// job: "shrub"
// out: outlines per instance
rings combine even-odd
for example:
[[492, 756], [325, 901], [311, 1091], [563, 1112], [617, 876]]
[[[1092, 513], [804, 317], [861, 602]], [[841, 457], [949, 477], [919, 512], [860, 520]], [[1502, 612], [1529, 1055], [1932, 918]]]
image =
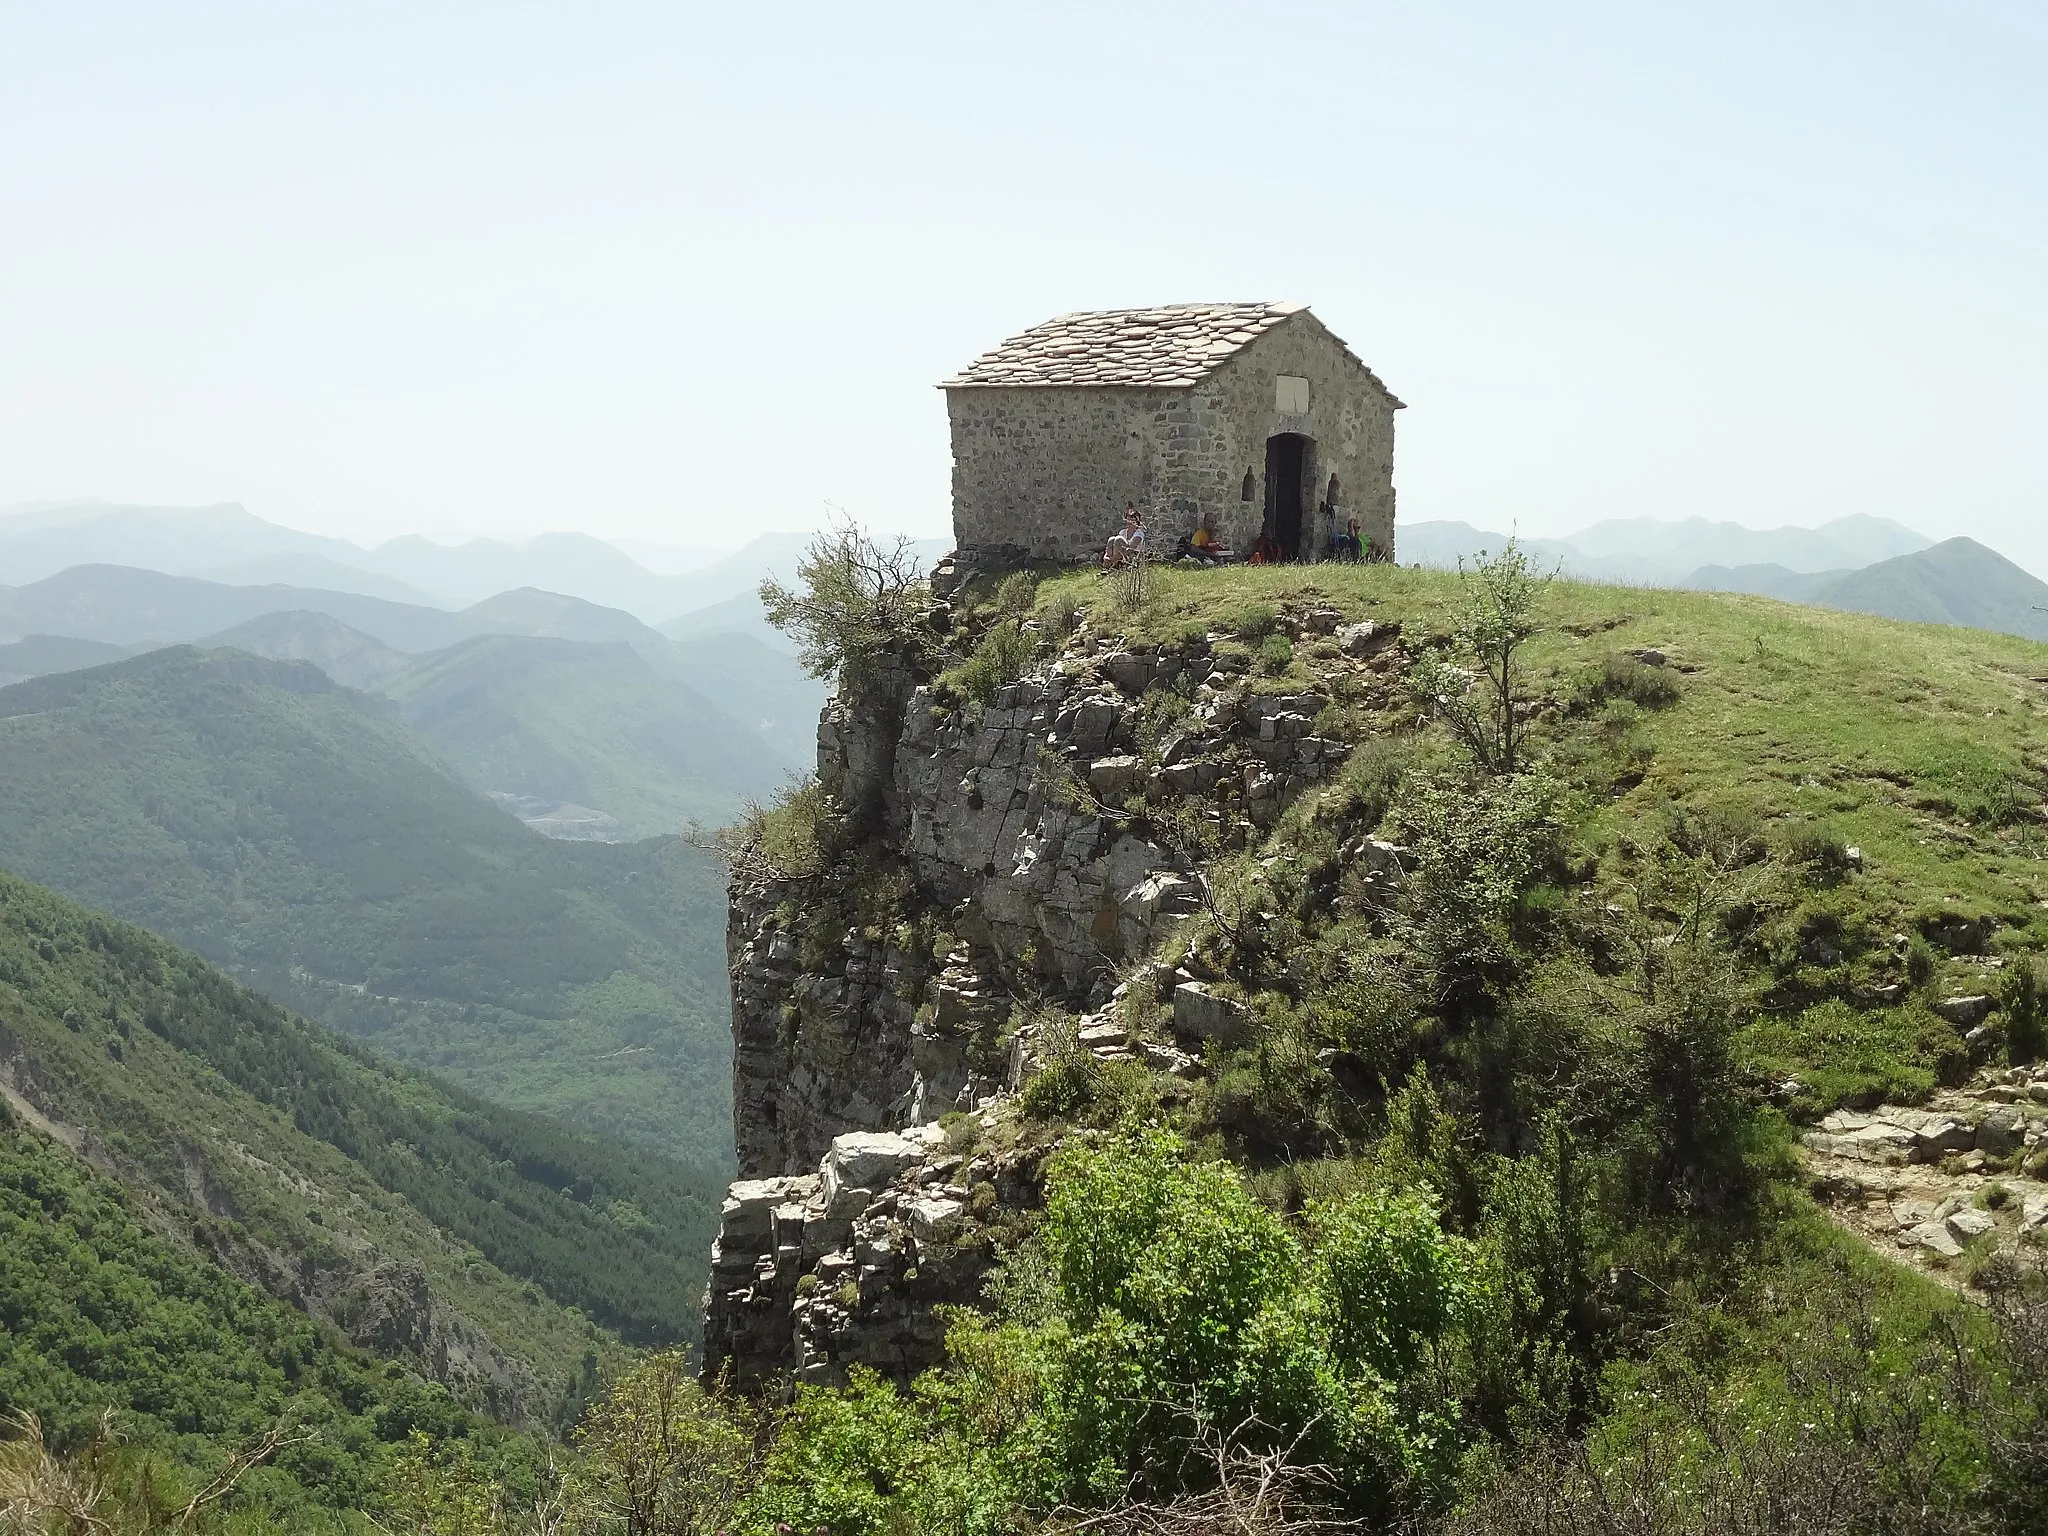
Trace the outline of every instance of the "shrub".
[[1019, 1105], [1029, 1119], [1046, 1121], [1069, 1116], [1089, 1099], [1100, 1064], [1078, 1041], [1078, 1020], [1071, 1015], [1048, 1009], [1040, 1014], [1034, 1043], [1041, 1069], [1024, 1084]]
[[1851, 867], [1846, 846], [1839, 837], [1822, 828], [1808, 824], [1796, 828], [1785, 840], [1785, 856], [1788, 862], [1805, 870], [1811, 878], [1824, 882], [1833, 882], [1845, 876]]
[[2033, 1061], [2048, 1050], [2048, 980], [2042, 959], [2032, 955], [2011, 956], [2003, 982], [2001, 999], [2005, 1013], [2009, 1056], [2014, 1063]]
[[650, 1355], [627, 1372], [592, 1410], [576, 1434], [585, 1458], [578, 1470], [578, 1502], [587, 1514], [608, 1516], [626, 1529], [649, 1532], [707, 1532], [725, 1528], [753, 1485], [758, 1461], [750, 1415], [738, 1401], [700, 1389], [687, 1353], [677, 1348]]
[[1111, 572], [1110, 596], [1113, 609], [1123, 616], [1135, 616], [1148, 610], [1159, 597], [1163, 578], [1153, 562], [1140, 552], [1126, 557], [1124, 563]]
[[891, 547], [880, 546], [856, 524], [846, 520], [815, 537], [798, 563], [798, 586], [788, 587], [771, 577], [762, 581], [758, 592], [770, 622], [796, 640], [800, 660], [813, 675], [863, 685], [890, 659], [915, 665], [930, 655], [934, 641], [930, 626], [934, 603], [907, 538], [899, 537]]
[[1136, 731], [1137, 738], [1148, 753], [1156, 752], [1168, 733], [1191, 718], [1194, 706], [1186, 696], [1170, 689], [1157, 688], [1148, 691], [1142, 699]]
[[1574, 689], [1573, 706], [1580, 710], [1592, 709], [1611, 701], [1624, 700], [1642, 709], [1655, 710], [1666, 708], [1678, 702], [1681, 690], [1677, 677], [1666, 668], [1648, 665], [1633, 657], [1614, 654], [1578, 676]]
[[1487, 772], [1510, 775], [1518, 770], [1526, 728], [1519, 667], [1520, 649], [1537, 631], [1534, 614], [1549, 579], [1533, 574], [1527, 557], [1512, 538], [1499, 556], [1481, 556], [1470, 570], [1460, 565], [1463, 588], [1461, 610], [1454, 633], [1458, 646], [1478, 664], [1481, 677], [1476, 680], [1438, 653], [1427, 653], [1410, 669], [1409, 691], [1418, 705], [1444, 722]]
[[987, 705], [1000, 688], [1020, 677], [1036, 652], [1036, 637], [1023, 631], [1015, 619], [1004, 619], [995, 624], [984, 637], [968, 660], [939, 679], [981, 705]]
[[995, 609], [999, 616], [1019, 624], [1032, 612], [1036, 601], [1037, 579], [1030, 571], [1018, 570], [1007, 575], [1000, 584], [995, 595]]
[[1293, 645], [1284, 635], [1269, 634], [1260, 643], [1257, 654], [1256, 663], [1260, 672], [1270, 676], [1277, 676], [1284, 673], [1292, 665], [1294, 658]]
[[1915, 988], [1926, 987], [1938, 972], [1940, 961], [1938, 953], [1932, 943], [1922, 934], [1914, 934], [1909, 939], [1905, 956], [1905, 968], [1908, 980]]
[[1471, 1249], [1441, 1232], [1429, 1194], [1368, 1192], [1312, 1213], [1313, 1248], [1307, 1252], [1228, 1165], [1193, 1163], [1177, 1137], [1154, 1131], [1103, 1145], [1068, 1149], [1054, 1161], [1042, 1233], [1065, 1333], [1047, 1388], [1047, 1426], [1054, 1459], [1074, 1495], [1104, 1501], [1133, 1487], [1168, 1494], [1204, 1478], [1202, 1462], [1188, 1454], [1209, 1427], [1230, 1428], [1256, 1444], [1293, 1447], [1338, 1470], [1353, 1499], [1371, 1508], [1396, 1481], [1425, 1489], [1449, 1473], [1460, 1447], [1455, 1421], [1434, 1406], [1432, 1393], [1402, 1391], [1458, 1326], [1471, 1273]]
[[1253, 601], [1241, 604], [1219, 615], [1219, 624], [1223, 630], [1246, 642], [1257, 642], [1274, 633], [1279, 623], [1279, 611], [1273, 604], [1261, 601]]
[[1511, 976], [1514, 961], [1509, 924], [1520, 894], [1558, 855], [1568, 813], [1563, 785], [1540, 775], [1517, 775], [1468, 787], [1449, 777], [1434, 777], [1417, 784], [1390, 813], [1413, 852], [1401, 921], [1411, 945], [1414, 972], [1433, 986], [1439, 1005], [1455, 1016]]
[[837, 834], [835, 810], [823, 786], [814, 779], [789, 788], [769, 806], [750, 805], [736, 822], [713, 835], [712, 848], [717, 855], [735, 869], [752, 869], [779, 878], [811, 878], [823, 872]]

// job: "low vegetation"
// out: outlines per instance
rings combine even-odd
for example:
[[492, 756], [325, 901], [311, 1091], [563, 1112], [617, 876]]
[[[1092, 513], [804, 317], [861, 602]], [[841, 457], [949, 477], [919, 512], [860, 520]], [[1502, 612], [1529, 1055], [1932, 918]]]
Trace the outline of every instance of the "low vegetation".
[[308, 1318], [157, 1233], [127, 1193], [0, 1107], [0, 1394], [12, 1417], [0, 1447], [0, 1530], [23, 1533], [213, 1529], [230, 1519], [241, 1529], [360, 1530], [354, 1511], [372, 1506], [400, 1448], [416, 1433], [466, 1450], [507, 1484], [528, 1485], [546, 1457], [536, 1442], [489, 1425], [441, 1388], [349, 1348]]

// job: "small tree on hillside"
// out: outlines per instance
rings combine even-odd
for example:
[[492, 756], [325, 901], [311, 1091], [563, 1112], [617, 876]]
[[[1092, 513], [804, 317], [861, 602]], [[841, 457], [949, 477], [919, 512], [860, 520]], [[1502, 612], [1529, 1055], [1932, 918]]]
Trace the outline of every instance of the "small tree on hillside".
[[573, 1531], [618, 1532], [625, 1536], [703, 1536], [730, 1529], [741, 1502], [754, 1485], [759, 1466], [758, 1430], [749, 1409], [736, 1398], [700, 1389], [684, 1350], [670, 1349], [646, 1357], [625, 1374], [592, 1410], [576, 1436], [586, 1458], [578, 1472]]
[[796, 640], [801, 662], [814, 675], [859, 685], [890, 659], [915, 663], [929, 655], [933, 640], [929, 624], [935, 602], [906, 537], [884, 546], [848, 518], [815, 536], [800, 559], [794, 588], [769, 577], [757, 589], [770, 622]]
[[1489, 774], [1510, 775], [1520, 767], [1525, 727], [1520, 718], [1518, 651], [1538, 630], [1534, 615], [1550, 577], [1533, 572], [1526, 554], [1512, 538], [1498, 555], [1481, 555], [1469, 569], [1461, 559], [1460, 573], [1464, 588], [1459, 618], [1454, 633], [1460, 647], [1480, 665], [1480, 681], [1441, 655], [1427, 655], [1410, 670], [1408, 687], [1421, 705], [1448, 725]]

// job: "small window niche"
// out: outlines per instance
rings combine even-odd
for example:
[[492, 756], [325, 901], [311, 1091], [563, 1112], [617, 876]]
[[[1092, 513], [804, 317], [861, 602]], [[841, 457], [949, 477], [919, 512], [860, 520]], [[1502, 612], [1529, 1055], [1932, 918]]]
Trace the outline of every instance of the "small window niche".
[[1299, 415], [1307, 413], [1310, 407], [1309, 382], [1304, 378], [1282, 375], [1275, 378], [1275, 409], [1281, 415]]
[[1326, 491], [1325, 504], [1334, 512], [1340, 505], [1341, 486], [1339, 478], [1334, 474], [1329, 477]]
[[1256, 499], [1256, 482], [1253, 470], [1247, 469], [1242, 482], [1240, 493], [1241, 502], [1250, 503]]

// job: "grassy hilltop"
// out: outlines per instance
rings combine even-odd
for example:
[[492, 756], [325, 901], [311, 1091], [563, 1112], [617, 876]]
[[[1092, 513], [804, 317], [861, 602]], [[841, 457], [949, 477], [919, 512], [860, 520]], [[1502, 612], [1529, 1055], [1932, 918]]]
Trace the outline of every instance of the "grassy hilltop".
[[[1197, 883], [1200, 909], [1102, 1005], [1036, 992], [1024, 966], [976, 951], [972, 962], [1019, 999], [1006, 1024], [1039, 1067], [1016, 1099], [949, 1125], [968, 1243], [1010, 1254], [980, 1316], [955, 1319], [948, 1365], [907, 1395], [858, 1374], [843, 1392], [802, 1390], [746, 1520], [993, 1533], [1015, 1508], [1104, 1507], [1109, 1529], [1202, 1529], [1270, 1473], [1268, 1519], [1350, 1516], [1437, 1531], [1884, 1529], [1904, 1509], [1927, 1531], [2030, 1530], [2048, 1472], [2048, 1296], [2034, 1220], [1994, 1222], [2001, 1176], [2039, 1178], [2048, 1155], [2021, 1065], [2048, 1046], [2047, 646], [1736, 596], [1536, 582], [1498, 564], [1472, 576], [1386, 567], [1026, 572], [976, 579], [921, 654], [941, 727], [972, 738], [1008, 680], [1056, 667], [1071, 705], [1156, 671], [1106, 663], [1121, 651], [1173, 650], [1172, 681], [1113, 705], [1133, 737], [1114, 765], [1041, 763], [1040, 791], [1172, 853]], [[1797, 1132], [1840, 1105], [1911, 1104], [1970, 1078], [2030, 1130], [1942, 1170], [1977, 1201], [1971, 1247], [1919, 1274], [1831, 1219], [1827, 1179], [1807, 1174]], [[795, 796], [753, 824], [742, 851], [801, 884], [786, 906], [800, 952], [863, 920], [904, 949], [906, 970], [966, 952], [952, 910], [923, 907], [895, 852], [821, 796]], [[1240, 695], [1290, 694], [1295, 725], [1352, 747], [1342, 767], [1277, 808]], [[1485, 680], [1487, 633], [1515, 632], [1508, 706]], [[1004, 1183], [1042, 1175], [1044, 1207], [1005, 1211]], [[920, 649], [914, 602], [895, 654]], [[859, 1286], [829, 1301], [859, 1316]]]
[[[1945, 1062], [1953, 1069], [1957, 1032], [1923, 1008], [1943, 978], [1979, 991], [1988, 981], [1983, 959], [2048, 948], [2048, 829], [2039, 813], [2048, 783], [2048, 645], [1984, 632], [1898, 622], [1750, 597], [1554, 581], [1543, 595], [1521, 682], [1537, 709], [1536, 751], [1608, 758], [1582, 833], [1596, 847], [1679, 822], [1764, 840], [1803, 861], [1817, 878], [1791, 913], [1773, 967], [1772, 1008], [1749, 1036], [1759, 1065], [1807, 1084], [1796, 1103], [1803, 1112], [1880, 1092], [1924, 1095]], [[1071, 577], [1039, 590], [1041, 606], [1086, 603], [1140, 643], [1169, 641], [1192, 626], [1229, 625], [1251, 609], [1328, 603], [1353, 620], [1400, 621], [1410, 645], [1449, 634], [1463, 590], [1455, 574], [1402, 568], [1323, 566], [1311, 570], [1168, 571], [1157, 596], [1136, 618], [1108, 614], [1101, 581]], [[1330, 679], [1312, 641], [1295, 644], [1283, 670], [1251, 672], [1251, 686], [1280, 691]], [[1633, 668], [1611, 695], [1600, 669], [1651, 648], [1668, 658], [1659, 678]], [[1918, 974], [1897, 1008], [1870, 1007], [1883, 988], [1904, 980], [1909, 959]], [[1652, 690], [1647, 706], [1628, 697], [1629, 679]], [[1367, 735], [1392, 723], [1368, 714]], [[1926, 947], [1901, 951], [1897, 934]]]

